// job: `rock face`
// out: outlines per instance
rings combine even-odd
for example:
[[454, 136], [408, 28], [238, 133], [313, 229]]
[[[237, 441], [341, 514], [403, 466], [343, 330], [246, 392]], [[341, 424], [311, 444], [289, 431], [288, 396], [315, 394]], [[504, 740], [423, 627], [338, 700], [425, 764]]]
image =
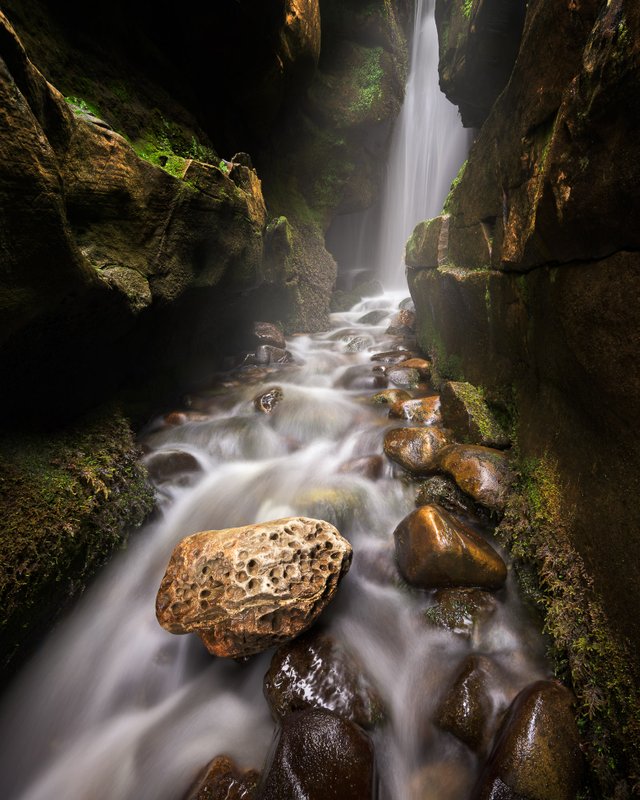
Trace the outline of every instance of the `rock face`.
[[394, 428], [386, 434], [384, 440], [384, 453], [411, 473], [418, 474], [433, 471], [438, 451], [446, 446], [447, 441], [443, 433], [436, 428]]
[[198, 632], [209, 652], [219, 656], [239, 658], [255, 654], [275, 644], [289, 640], [309, 627], [331, 600], [341, 579], [349, 569], [352, 554], [351, 547], [329, 523], [301, 517], [294, 517], [238, 528], [197, 533], [184, 539], [175, 549], [159, 589], [156, 604], [157, 621], [171, 633]]
[[574, 800], [580, 786], [582, 771], [582, 755], [580, 750], [578, 732], [573, 713], [574, 697], [568, 689], [554, 682], [540, 681], [525, 689], [518, 695], [510, 707], [503, 722], [487, 766], [473, 794], [473, 800], [489, 800], [495, 797], [525, 797], [534, 800]]
[[505, 448], [509, 446], [509, 439], [495, 419], [488, 406], [481, 391], [467, 382], [446, 381], [440, 387], [441, 395], [442, 417], [443, 424], [452, 431], [458, 441], [490, 447]]
[[383, 703], [364, 674], [360, 664], [330, 635], [319, 633], [309, 633], [290, 643], [280, 647], [274, 656], [264, 681], [264, 691], [275, 719], [281, 720], [291, 713], [311, 708], [326, 709], [365, 728], [372, 728], [383, 716]]
[[325, 711], [309, 710], [289, 715], [283, 722], [278, 742], [258, 795], [259, 800], [372, 800], [374, 796], [374, 760], [373, 747], [367, 735], [358, 727], [350, 722]]
[[475, 586], [491, 589], [498, 589], [505, 583], [507, 571], [504, 562], [495, 550], [477, 533], [460, 522], [438, 505], [428, 505], [420, 508], [408, 515], [398, 526], [394, 532], [397, 559], [401, 573], [408, 583], [423, 588], [455, 586]]
[[508, 491], [514, 477], [507, 456], [502, 452], [485, 447], [468, 445], [449, 445], [437, 454], [437, 467], [454, 479], [459, 488], [467, 494], [476, 502], [492, 511], [499, 512], [503, 510], [507, 499]]

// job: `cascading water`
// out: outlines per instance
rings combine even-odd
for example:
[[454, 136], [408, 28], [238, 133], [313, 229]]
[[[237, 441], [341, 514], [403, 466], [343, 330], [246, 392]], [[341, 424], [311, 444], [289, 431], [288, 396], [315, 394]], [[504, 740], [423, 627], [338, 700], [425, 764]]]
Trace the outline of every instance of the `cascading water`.
[[[496, 711], [504, 708], [520, 688], [546, 673], [539, 640], [523, 617], [511, 577], [490, 623], [477, 626], [471, 638], [428, 626], [422, 614], [435, 601], [429, 592], [408, 592], [402, 585], [379, 577], [394, 563], [388, 544], [396, 524], [412, 509], [414, 489], [394, 478], [390, 462], [379, 480], [338, 472], [340, 465], [355, 457], [381, 453], [384, 431], [399, 424], [365, 399], [372, 393], [371, 351], [395, 345], [383, 335], [398, 298], [387, 295], [335, 316], [329, 333], [294, 338], [288, 343], [297, 364], [279, 367], [256, 383], [246, 379], [199, 399], [196, 418], [176, 427], [158, 424], [143, 440], [156, 454], [177, 449], [194, 454], [202, 470], [190, 479], [161, 484], [161, 517], [136, 536], [129, 549], [110, 565], [67, 620], [51, 636], [4, 703], [0, 716], [2, 798], [28, 800], [180, 800], [201, 768], [216, 755], [228, 753], [242, 765], [260, 768], [275, 730], [262, 694], [262, 678], [270, 662], [268, 653], [242, 664], [209, 657], [196, 637], [176, 637], [159, 628], [154, 615], [154, 597], [171, 550], [180, 538], [198, 530], [230, 527], [297, 514], [328, 518], [353, 543], [355, 563], [323, 618], [332, 633], [356, 655], [380, 693], [388, 710], [388, 721], [373, 734], [385, 799], [410, 800], [417, 776], [428, 773], [438, 800], [465, 800], [478, 769], [477, 759], [462, 743], [432, 725], [433, 713], [464, 657], [473, 651], [491, 655], [501, 678], [489, 687]], [[256, 412], [250, 398], [277, 382], [285, 397], [269, 416]], [[377, 326], [356, 321], [371, 308], [384, 312]]]
[[456, 109], [440, 91], [438, 81], [438, 40], [434, 17], [435, 0], [417, 0], [410, 70], [403, 107], [394, 129], [383, 199], [376, 256], [378, 273], [386, 288], [397, 289], [404, 285], [404, 246], [413, 229], [418, 222], [438, 215], [454, 178], [466, 156], [470, 140], [468, 132], [463, 129]]

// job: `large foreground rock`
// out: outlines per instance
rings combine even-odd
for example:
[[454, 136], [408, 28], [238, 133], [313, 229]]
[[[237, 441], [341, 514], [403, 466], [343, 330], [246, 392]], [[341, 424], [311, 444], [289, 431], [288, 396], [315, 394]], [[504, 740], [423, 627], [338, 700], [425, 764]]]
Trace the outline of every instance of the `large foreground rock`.
[[369, 800], [374, 797], [374, 756], [372, 744], [368, 737], [359, 727], [348, 721], [322, 710], [309, 710], [290, 715], [284, 720], [279, 740], [259, 795], [259, 800]]
[[534, 800], [574, 800], [580, 786], [582, 770], [582, 758], [578, 732], [573, 713], [574, 696], [567, 688], [550, 681], [540, 681], [523, 690], [512, 703], [502, 724], [497, 741], [484, 772], [481, 776], [473, 796], [473, 800], [491, 800], [497, 797], [502, 798], [525, 797]]
[[410, 514], [399, 524], [394, 533], [397, 559], [401, 573], [410, 584], [423, 588], [454, 586], [476, 586], [489, 589], [498, 589], [504, 584], [507, 572], [505, 563], [496, 551], [478, 534], [437, 505], [428, 505], [420, 508]]
[[334, 596], [338, 583], [351, 566], [352, 548], [332, 525], [323, 521], [301, 517], [293, 517], [226, 530], [199, 532], [182, 540], [174, 551], [157, 595], [156, 612], [160, 624], [171, 633], [198, 632], [210, 653], [227, 657], [246, 657], [262, 651], [275, 644], [287, 641], [308, 628]]

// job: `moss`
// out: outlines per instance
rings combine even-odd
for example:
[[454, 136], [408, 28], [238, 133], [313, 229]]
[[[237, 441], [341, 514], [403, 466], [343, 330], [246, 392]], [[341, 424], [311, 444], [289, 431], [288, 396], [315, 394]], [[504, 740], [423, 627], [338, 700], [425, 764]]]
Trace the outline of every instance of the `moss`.
[[76, 115], [90, 114], [96, 117], [100, 118], [100, 111], [96, 106], [80, 97], [74, 96], [65, 96], [65, 101], [69, 104]]
[[461, 166], [458, 173], [451, 184], [450, 190], [443, 204], [443, 213], [454, 213], [455, 204], [455, 200], [454, 196], [457, 188], [461, 181], [465, 172], [469, 160], [466, 160]]
[[382, 62], [384, 52], [382, 47], [366, 48], [366, 57], [363, 63], [354, 71], [353, 76], [356, 92], [356, 98], [349, 110], [358, 117], [367, 115], [383, 98], [383, 83], [385, 76], [385, 72]]
[[192, 159], [217, 166], [225, 172], [229, 171], [227, 162], [218, 158], [214, 150], [202, 144], [194, 137], [187, 137], [181, 127], [165, 119], [162, 115], [158, 113], [153, 124], [144, 134], [133, 143], [133, 148], [139, 157], [163, 169], [174, 177], [182, 178], [187, 160]]
[[0, 552], [0, 622], [3, 655], [2, 670], [23, 655], [32, 639], [45, 629], [68, 600], [81, 589], [89, 577], [114, 549], [124, 543], [127, 528], [141, 523], [152, 507], [153, 495], [146, 481], [146, 473], [136, 460], [138, 455], [128, 423], [118, 411], [107, 410], [95, 414], [65, 430], [44, 434], [11, 434], [0, 440], [0, 516], [3, 521]]
[[462, 10], [463, 14], [466, 19], [470, 19], [473, 7], [473, 0], [462, 0]]
[[607, 619], [582, 560], [570, 541], [562, 503], [562, 489], [558, 467], [549, 457], [521, 460], [519, 484], [496, 535], [509, 548], [515, 560], [514, 565], [525, 590], [544, 615], [544, 626], [552, 641], [550, 654], [558, 677], [572, 686], [578, 699], [577, 719], [598, 796], [613, 798], [628, 797], [637, 790], [640, 773], [640, 692], [628, 668], [632, 661], [625, 645], [612, 636]]
[[466, 382], [456, 382], [454, 387], [450, 387], [453, 393], [463, 405], [473, 427], [477, 429], [482, 440], [487, 442], [504, 438], [505, 434], [493, 416], [485, 397], [485, 393], [482, 387], [478, 387]]

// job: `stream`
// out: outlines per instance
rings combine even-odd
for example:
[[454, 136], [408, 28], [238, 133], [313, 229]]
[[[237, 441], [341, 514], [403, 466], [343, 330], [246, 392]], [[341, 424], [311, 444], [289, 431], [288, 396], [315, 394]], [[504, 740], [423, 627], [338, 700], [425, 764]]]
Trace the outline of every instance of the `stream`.
[[[504, 709], [522, 687], [548, 674], [540, 635], [523, 610], [511, 573], [490, 619], [474, 626], [470, 637], [426, 624], [423, 611], [434, 604], [433, 593], [409, 589], [393, 576], [392, 531], [414, 507], [415, 485], [401, 479], [387, 459], [377, 480], [339, 470], [353, 458], [381, 454], [385, 430], [407, 423], [389, 418], [387, 407], [370, 403], [381, 374], [372, 372], [374, 353], [402, 346], [385, 332], [402, 296], [390, 294], [364, 300], [347, 313], [334, 314], [328, 332], [292, 337], [286, 342], [295, 363], [260, 369], [249, 367], [219, 378], [210, 391], [191, 398], [191, 409], [173, 426], [158, 418], [141, 437], [150, 458], [175, 449], [192, 454], [200, 468], [159, 482], [159, 513], [106, 568], [66, 621], [54, 631], [16, 685], [0, 711], [2, 797], [29, 800], [181, 800], [201, 769], [216, 755], [227, 753], [241, 766], [261, 769], [275, 730], [261, 687], [273, 651], [239, 663], [209, 656], [196, 636], [174, 636], [159, 627], [154, 614], [155, 595], [172, 549], [181, 538], [196, 531], [237, 526], [299, 514], [331, 520], [354, 547], [353, 565], [321, 619], [329, 631], [361, 664], [385, 703], [388, 720], [373, 732], [377, 764], [385, 800], [466, 800], [479, 770], [478, 758], [461, 742], [433, 724], [433, 716], [462, 662], [472, 652], [491, 656], [499, 678], [489, 686], [495, 713]], [[269, 415], [256, 411], [252, 398], [277, 384], [284, 398]], [[357, 321], [372, 310], [379, 310], [377, 325]], [[430, 795], [416, 785], [435, 787]]]

